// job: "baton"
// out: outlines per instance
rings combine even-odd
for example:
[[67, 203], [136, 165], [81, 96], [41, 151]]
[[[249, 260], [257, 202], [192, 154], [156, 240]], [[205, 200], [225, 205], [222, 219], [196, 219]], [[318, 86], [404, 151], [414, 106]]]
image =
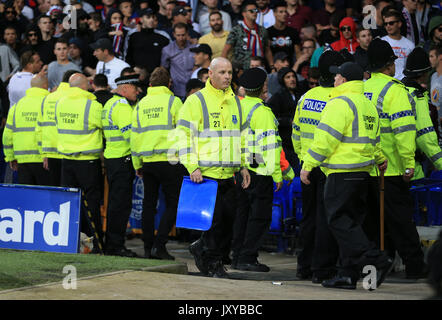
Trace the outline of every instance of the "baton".
[[82, 191], [82, 195], [84, 204], [86, 210], [89, 223], [94, 233], [95, 238], [97, 242], [100, 252], [100, 254], [103, 254], [103, 248], [101, 244], [101, 240], [98, 235], [95, 225], [93, 221], [92, 215], [89, 209], [84, 192], [85, 191]]
[[381, 171], [380, 176], [380, 250], [384, 252], [384, 171]]

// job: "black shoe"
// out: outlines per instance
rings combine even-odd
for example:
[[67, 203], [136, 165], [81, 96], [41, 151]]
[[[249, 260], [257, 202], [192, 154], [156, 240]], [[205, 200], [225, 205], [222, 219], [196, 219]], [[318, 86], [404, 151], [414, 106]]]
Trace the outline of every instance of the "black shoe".
[[223, 264], [222, 261], [218, 261], [210, 265], [209, 275], [215, 278], [229, 278], [229, 276], [226, 271], [226, 269]]
[[330, 274], [326, 275], [314, 275], [313, 273], [312, 279], [312, 283], [317, 284], [322, 284], [322, 282], [323, 282], [330, 279], [334, 278], [335, 275]]
[[135, 258], [139, 256], [134, 252], [124, 247], [119, 249], [114, 249], [108, 250], [106, 251], [106, 255], [118, 256], [125, 257]]
[[167, 260], [175, 260], [175, 258], [167, 252], [167, 250], [164, 246], [164, 248], [153, 247], [151, 251], [151, 257], [152, 259]]
[[189, 250], [193, 257], [194, 257], [195, 263], [199, 271], [204, 275], [209, 275], [209, 269], [208, 264], [204, 262], [202, 257], [203, 249], [202, 240], [198, 240], [194, 242], [189, 246]]
[[260, 262], [256, 261], [252, 263], [238, 263], [237, 265], [237, 269], [240, 270], [246, 271], [263, 272], [269, 272], [270, 270], [270, 269], [267, 265], [259, 263]]
[[376, 288], [379, 288], [384, 281], [386, 277], [391, 271], [393, 267], [393, 261], [391, 258], [387, 258], [384, 262], [381, 263], [376, 265], [376, 277], [377, 279], [376, 284]]
[[327, 288], [331, 288], [348, 289], [352, 290], [356, 289], [356, 281], [353, 281], [350, 277], [342, 276], [337, 276], [333, 278], [326, 280], [322, 282], [322, 286]]

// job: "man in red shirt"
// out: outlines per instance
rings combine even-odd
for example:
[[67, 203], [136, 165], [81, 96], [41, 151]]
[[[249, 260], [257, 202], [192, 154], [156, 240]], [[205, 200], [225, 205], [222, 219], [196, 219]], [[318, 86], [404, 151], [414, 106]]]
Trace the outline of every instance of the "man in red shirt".
[[294, 28], [299, 32], [302, 26], [312, 21], [312, 9], [309, 7], [301, 5], [298, 0], [287, 0], [287, 10], [288, 14], [287, 19], [287, 26]]

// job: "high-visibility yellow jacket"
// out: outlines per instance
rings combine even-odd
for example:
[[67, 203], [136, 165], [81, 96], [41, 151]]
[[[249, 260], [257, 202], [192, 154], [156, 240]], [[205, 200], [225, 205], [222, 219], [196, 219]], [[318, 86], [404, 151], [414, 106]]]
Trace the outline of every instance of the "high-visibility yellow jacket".
[[224, 90], [219, 90], [213, 87], [208, 79], [204, 88], [188, 97], [180, 111], [177, 126], [179, 153], [180, 162], [184, 165], [190, 174], [200, 167], [202, 175], [217, 179], [229, 179], [245, 164], [245, 154], [241, 154], [241, 136], [242, 112], [239, 98], [233, 92], [230, 87]]
[[103, 133], [106, 140], [106, 146], [104, 152], [104, 158], [108, 159], [119, 158], [130, 155], [130, 140], [132, 116], [132, 107], [124, 97], [115, 94], [112, 98], [107, 101], [103, 108], [101, 117]]
[[93, 160], [99, 158], [103, 148], [102, 124], [101, 121], [102, 105], [96, 101], [95, 95], [78, 87], [72, 87], [67, 90], [65, 97], [59, 99], [55, 106], [55, 119], [58, 135], [57, 151], [66, 159], [77, 160]]
[[301, 161], [313, 141], [315, 129], [319, 123], [321, 118], [322, 112], [327, 102], [330, 98], [330, 93], [333, 87], [326, 87], [318, 86], [307, 91], [301, 98], [298, 103], [295, 113], [293, 123], [292, 140], [295, 152], [297, 153], [298, 157]]
[[380, 119], [381, 135], [381, 148], [388, 160], [388, 166], [384, 176], [392, 176], [403, 175], [407, 168], [414, 168], [415, 164], [416, 136], [416, 124], [415, 115], [410, 100], [413, 100], [403, 84], [399, 81], [389, 76], [382, 73], [373, 73], [370, 78], [364, 83], [364, 91], [366, 96], [376, 108]]
[[130, 141], [130, 145], [132, 152], [132, 159], [135, 170], [141, 168], [143, 163], [169, 161], [172, 163], [177, 163], [178, 159], [174, 130], [176, 126], [179, 111], [182, 105], [181, 100], [173, 95], [173, 94], [166, 86], [160, 86], [156, 87], [149, 87], [147, 91], [147, 95], [139, 101], [132, 115], [132, 131]]
[[[439, 146], [437, 137], [429, 112], [429, 97], [427, 92], [423, 93], [413, 87], [407, 87], [407, 88], [415, 103], [416, 117], [416, 144], [417, 150], [423, 152], [426, 156], [434, 165], [437, 170], [442, 170], [442, 151], [440, 146]], [[419, 161], [416, 161], [414, 179], [418, 179], [426, 177]]]
[[66, 91], [70, 88], [69, 83], [61, 82], [56, 91], [48, 94], [43, 101], [41, 109], [38, 114], [37, 121], [37, 125], [36, 129], [38, 140], [42, 143], [39, 143], [39, 150], [43, 157], [54, 158], [62, 158], [62, 156], [57, 153], [57, 139], [58, 135], [57, 130], [55, 123], [55, 105], [58, 100], [65, 95]]
[[245, 135], [245, 148], [247, 168], [259, 175], [272, 176], [275, 183], [283, 181], [280, 164], [281, 152], [281, 139], [278, 132], [278, 123], [273, 113], [270, 108], [264, 105], [262, 99], [254, 97], [246, 96], [241, 102], [243, 113], [243, 118], [245, 122], [243, 126], [242, 134]]
[[364, 97], [363, 92], [364, 85], [362, 81], [349, 81], [333, 89], [330, 94], [331, 98], [327, 103], [322, 113], [321, 121], [315, 129], [313, 142], [304, 157], [303, 169], [309, 171], [320, 165], [322, 170], [327, 176], [332, 173], [353, 172], [370, 172], [375, 164], [380, 164], [385, 161], [385, 157], [382, 153], [380, 147], [379, 118], [371, 103]]
[[7, 122], [3, 134], [3, 144], [5, 157], [5, 161], [8, 162], [15, 160], [19, 163], [29, 163], [42, 162], [42, 157], [39, 152], [37, 135], [35, 130], [37, 125], [37, 117], [41, 107], [43, 99], [50, 93], [47, 90], [35, 87], [32, 87], [26, 90], [26, 95], [15, 104], [11, 108], [8, 113]]

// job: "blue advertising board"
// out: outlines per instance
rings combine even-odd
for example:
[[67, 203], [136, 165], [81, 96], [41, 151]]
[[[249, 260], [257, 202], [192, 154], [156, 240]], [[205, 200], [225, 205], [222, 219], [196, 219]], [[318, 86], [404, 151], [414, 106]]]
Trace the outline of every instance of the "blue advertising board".
[[78, 253], [78, 248], [80, 222], [81, 194], [80, 189], [6, 184], [0, 184], [0, 248], [70, 253]]

